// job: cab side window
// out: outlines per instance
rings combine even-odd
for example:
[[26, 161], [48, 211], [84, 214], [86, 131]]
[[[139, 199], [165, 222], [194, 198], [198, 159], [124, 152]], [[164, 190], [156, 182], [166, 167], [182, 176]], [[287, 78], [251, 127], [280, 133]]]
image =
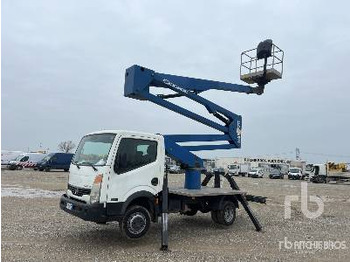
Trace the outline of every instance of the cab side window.
[[119, 146], [116, 158], [114, 165], [114, 169], [115, 173], [120, 174], [124, 173], [143, 166], [156, 161], [157, 153], [157, 141], [152, 141], [139, 139], [127, 138], [123, 138], [120, 143]]
[[27, 156], [23, 157], [20, 161], [21, 162], [25, 162], [29, 160], [29, 156]]

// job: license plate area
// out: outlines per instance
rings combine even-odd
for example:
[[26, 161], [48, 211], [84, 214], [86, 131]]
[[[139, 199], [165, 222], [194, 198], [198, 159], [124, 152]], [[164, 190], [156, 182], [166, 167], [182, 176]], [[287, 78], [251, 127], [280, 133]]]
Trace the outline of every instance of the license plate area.
[[66, 209], [71, 210], [73, 210], [73, 204], [68, 202], [66, 204]]

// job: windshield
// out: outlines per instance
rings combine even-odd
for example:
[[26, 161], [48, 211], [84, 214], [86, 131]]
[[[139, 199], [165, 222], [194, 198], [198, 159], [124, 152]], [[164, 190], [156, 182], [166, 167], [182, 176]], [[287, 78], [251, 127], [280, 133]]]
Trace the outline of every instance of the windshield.
[[49, 154], [41, 160], [41, 162], [45, 162], [49, 160], [50, 160], [50, 158], [55, 154], [52, 153], [50, 154]]
[[308, 171], [312, 171], [313, 167], [312, 165], [306, 165], [306, 166], [305, 170]]
[[17, 156], [14, 160], [16, 161], [20, 161], [24, 156], [25, 155], [21, 155]]
[[254, 168], [250, 170], [252, 171], [250, 172], [257, 172], [259, 170]]
[[299, 173], [299, 169], [290, 169], [290, 172], [293, 173]]
[[23, 162], [28, 161], [29, 157], [30, 156], [24, 155], [20, 155], [14, 160], [16, 161]]
[[101, 166], [106, 165], [108, 155], [116, 134], [96, 134], [94, 135], [90, 135], [83, 137], [79, 145], [75, 154], [72, 163], [80, 165], [90, 165]]

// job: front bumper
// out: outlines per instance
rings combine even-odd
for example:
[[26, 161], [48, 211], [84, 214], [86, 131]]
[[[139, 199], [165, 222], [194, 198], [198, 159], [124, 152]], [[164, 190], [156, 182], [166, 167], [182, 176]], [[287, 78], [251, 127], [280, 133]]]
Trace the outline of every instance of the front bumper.
[[292, 180], [300, 180], [301, 178], [301, 176], [297, 175], [288, 175], [288, 178]]
[[73, 199], [69, 197], [65, 194], [61, 196], [60, 203], [60, 208], [64, 211], [70, 214], [78, 217], [86, 221], [90, 221], [102, 223], [107, 222], [108, 218], [107, 215], [106, 208], [104, 208], [103, 204], [87, 204]]
[[279, 175], [275, 174], [277, 175], [269, 175], [270, 178], [273, 179], [283, 178], [283, 175]]

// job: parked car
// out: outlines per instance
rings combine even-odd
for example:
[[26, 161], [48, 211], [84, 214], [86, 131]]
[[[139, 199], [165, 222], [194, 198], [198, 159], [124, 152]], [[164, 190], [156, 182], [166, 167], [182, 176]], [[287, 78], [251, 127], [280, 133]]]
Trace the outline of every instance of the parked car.
[[303, 177], [302, 172], [300, 168], [290, 168], [288, 174], [288, 179], [300, 180]]
[[264, 173], [263, 169], [255, 168], [254, 168], [250, 170], [248, 174], [249, 177], [256, 178], [263, 178], [264, 174]]
[[272, 179], [284, 179], [284, 176], [282, 172], [278, 169], [271, 169], [270, 171], [269, 178]]
[[38, 162], [36, 167], [39, 171], [43, 171], [44, 170], [48, 172], [52, 169], [63, 169], [64, 171], [68, 171], [70, 166], [73, 155], [74, 154], [68, 153], [49, 153], [45, 158]]
[[24, 168], [25, 167], [30, 168], [34, 168], [40, 160], [42, 160], [46, 155], [47, 154], [37, 153], [25, 153], [21, 154], [13, 160], [9, 162], [8, 167], [11, 170], [20, 170]]
[[177, 174], [181, 173], [181, 170], [180, 166], [176, 165], [170, 165], [169, 168], [169, 173]]

